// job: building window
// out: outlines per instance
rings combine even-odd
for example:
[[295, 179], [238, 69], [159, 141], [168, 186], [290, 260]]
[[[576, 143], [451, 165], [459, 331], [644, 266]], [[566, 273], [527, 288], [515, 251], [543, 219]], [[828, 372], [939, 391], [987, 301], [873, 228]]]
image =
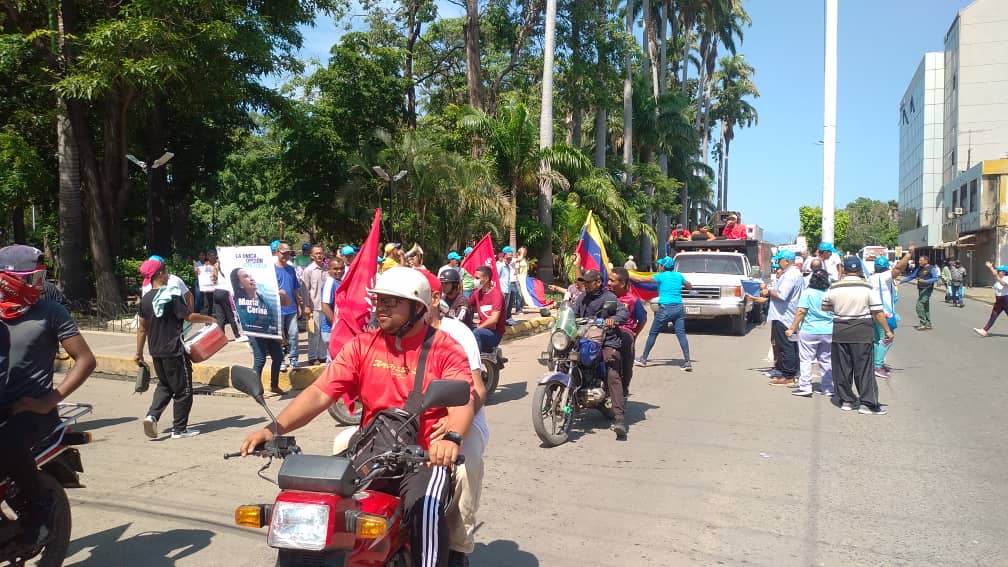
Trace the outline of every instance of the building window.
[[973, 179], [970, 183], [969, 204], [969, 212], [977, 212], [977, 180]]
[[953, 190], [951, 202], [951, 208], [953, 208], [957, 207], [957, 200], [958, 190]]
[[966, 207], [966, 202], [967, 196], [966, 191], [968, 185], [964, 184], [959, 188], [959, 201], [957, 206], [965, 211]]

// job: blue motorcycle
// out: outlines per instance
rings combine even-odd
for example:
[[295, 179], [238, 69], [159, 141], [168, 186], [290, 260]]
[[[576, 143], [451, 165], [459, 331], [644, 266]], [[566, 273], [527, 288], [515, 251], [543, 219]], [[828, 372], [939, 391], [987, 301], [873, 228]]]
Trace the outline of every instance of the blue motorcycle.
[[[540, 380], [533, 397], [533, 426], [538, 436], [546, 447], [558, 446], [568, 441], [571, 428], [575, 417], [586, 409], [596, 409], [609, 419], [615, 418], [606, 378], [607, 371], [602, 351], [605, 335], [604, 318], [576, 318], [573, 307], [567, 302], [560, 307], [550, 332], [548, 348], [540, 357], [539, 362], [549, 369]], [[616, 305], [606, 305], [607, 310], [615, 313]]]

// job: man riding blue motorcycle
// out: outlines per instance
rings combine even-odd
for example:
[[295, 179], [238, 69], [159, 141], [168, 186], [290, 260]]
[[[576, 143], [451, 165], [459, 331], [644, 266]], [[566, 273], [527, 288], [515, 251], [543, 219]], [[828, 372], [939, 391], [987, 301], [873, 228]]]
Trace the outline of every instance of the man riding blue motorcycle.
[[[584, 282], [585, 292], [574, 305], [575, 315], [579, 318], [605, 319], [605, 333], [602, 350], [607, 372], [606, 380], [615, 416], [612, 427], [618, 439], [625, 439], [628, 430], [625, 421], [625, 399], [620, 371], [620, 354], [621, 340], [618, 327], [629, 320], [629, 312], [613, 293], [604, 287], [601, 275], [597, 270], [587, 270], [577, 279]], [[616, 304], [615, 314], [609, 315], [606, 310], [606, 303]]]

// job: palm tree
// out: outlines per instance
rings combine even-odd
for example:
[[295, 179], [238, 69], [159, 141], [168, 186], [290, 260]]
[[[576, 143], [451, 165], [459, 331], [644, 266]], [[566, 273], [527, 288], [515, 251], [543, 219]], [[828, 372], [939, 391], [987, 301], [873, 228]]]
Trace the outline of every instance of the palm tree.
[[754, 68], [744, 60], [742, 54], [722, 58], [719, 63], [721, 68], [717, 71], [718, 96], [712, 112], [721, 123], [719, 145], [719, 182], [718, 197], [719, 209], [727, 207], [728, 173], [728, 161], [731, 141], [733, 140], [735, 127], [750, 127], [758, 123], [758, 115], [755, 108], [744, 98], [748, 97], [759, 98], [759, 93], [751, 77], [755, 74]]
[[[539, 149], [545, 149], [553, 146], [553, 85], [557, 0], [547, 0], [546, 7], [545, 35], [543, 53], [543, 73], [539, 130]], [[543, 161], [540, 166], [544, 176], [540, 179], [538, 207], [540, 223], [543, 227], [546, 237], [540, 253], [541, 278], [548, 283], [552, 282], [552, 269], [553, 265], [551, 236], [552, 232], [552, 187], [549, 175], [550, 168], [547, 162]], [[580, 108], [574, 110], [580, 113]]]
[[562, 169], [572, 172], [589, 170], [592, 162], [578, 150], [564, 143], [542, 148], [538, 146], [539, 134], [533, 117], [525, 104], [513, 98], [506, 98], [498, 107], [496, 117], [471, 107], [466, 107], [460, 116], [459, 125], [482, 140], [492, 161], [497, 179], [505, 189], [509, 202], [509, 209], [507, 222], [509, 229], [509, 245], [517, 247], [517, 221], [518, 211], [517, 196], [521, 191], [538, 192], [541, 180], [549, 180], [552, 185], [562, 191], [567, 190], [570, 184], [566, 177], [555, 170]]

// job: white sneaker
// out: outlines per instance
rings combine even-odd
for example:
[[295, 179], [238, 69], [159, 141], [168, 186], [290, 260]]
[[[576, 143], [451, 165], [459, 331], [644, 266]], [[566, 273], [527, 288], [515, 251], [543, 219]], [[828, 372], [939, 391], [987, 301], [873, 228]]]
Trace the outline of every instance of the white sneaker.
[[199, 430], [192, 429], [188, 429], [182, 432], [173, 432], [170, 439], [178, 439], [192, 437], [200, 434]]
[[855, 407], [854, 405], [848, 402], [843, 402], [840, 409], [844, 411], [852, 411], [856, 408]]
[[248, 342], [249, 338], [245, 335], [243, 335], [235, 339], [235, 342], [241, 343]]
[[143, 423], [143, 429], [146, 436], [153, 439], [157, 437], [157, 421], [151, 416], [149, 415], [144, 418]]
[[862, 404], [858, 410], [858, 413], [868, 415], [886, 415], [887, 411], [884, 406], [879, 405], [879, 409], [875, 410], [872, 409]]
[[981, 328], [973, 328], [974, 332], [978, 334], [981, 337], [986, 337], [988, 333], [987, 332], [987, 331]]

